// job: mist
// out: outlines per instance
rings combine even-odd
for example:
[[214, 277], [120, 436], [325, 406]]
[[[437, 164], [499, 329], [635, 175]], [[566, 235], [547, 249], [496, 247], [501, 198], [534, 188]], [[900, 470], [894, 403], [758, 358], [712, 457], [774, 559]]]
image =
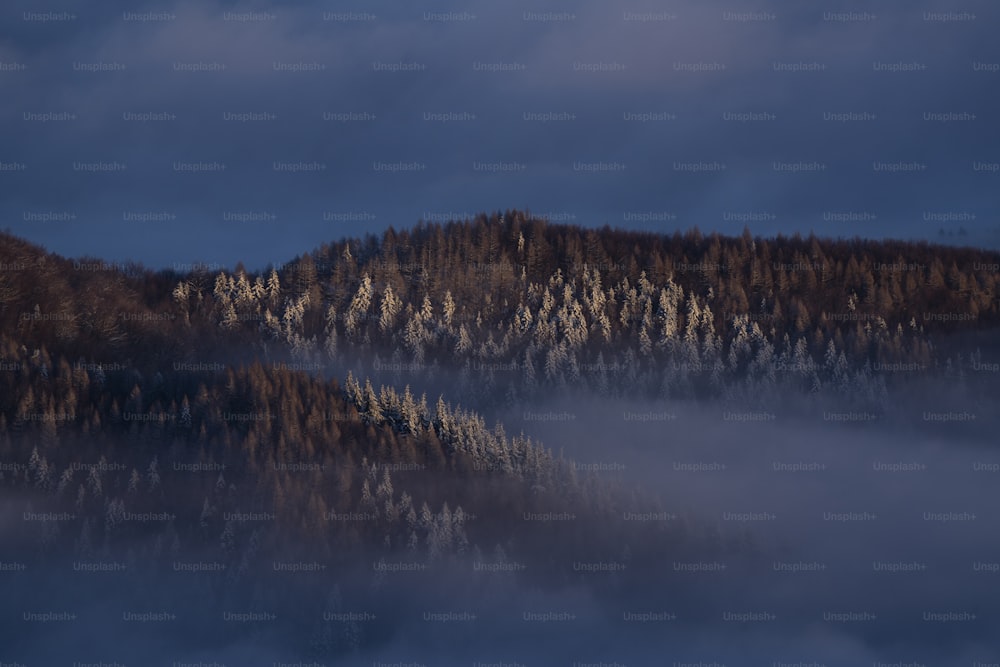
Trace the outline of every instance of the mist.
[[[810, 409], [741, 410], [720, 401], [640, 401], [576, 396], [551, 398], [495, 411], [509, 433], [521, 431], [571, 460], [579, 476], [594, 475], [609, 486], [655, 496], [659, 511], [621, 512], [583, 527], [593, 537], [587, 550], [552, 561], [534, 557], [555, 539], [557, 519], [509, 518], [520, 524], [500, 552], [478, 542], [467, 554], [430, 562], [415, 555], [355, 552], [316, 572], [275, 572], [275, 561], [316, 562], [307, 545], [280, 544], [284, 559], [265, 549], [237, 579], [231, 572], [176, 573], [136, 565], [135, 572], [74, 572], [78, 559], [61, 558], [37, 569], [24, 553], [25, 571], [5, 573], [2, 643], [7, 658], [26, 664], [270, 665], [447, 664], [549, 665], [776, 664], [965, 664], [997, 660], [1000, 644], [992, 631], [1000, 606], [992, 592], [1000, 570], [996, 513], [1000, 459], [988, 438], [976, 432], [957, 439], [913, 422], [927, 404], [895, 405], [888, 413], [845, 421], [833, 400]], [[2, 524], [5, 544], [15, 544], [25, 531], [16, 508], [23, 506], [8, 496]], [[117, 620], [125, 612], [174, 614], [175, 619], [136, 623]], [[238, 623], [223, 620], [223, 613], [271, 613], [276, 618]], [[21, 614], [74, 612], [72, 621], [28, 621]], [[258, 591], [286, 586], [286, 595], [263, 600]], [[127, 560], [127, 554], [109, 553], [96, 560]], [[178, 554], [174, 561], [195, 559], [197, 554]]]

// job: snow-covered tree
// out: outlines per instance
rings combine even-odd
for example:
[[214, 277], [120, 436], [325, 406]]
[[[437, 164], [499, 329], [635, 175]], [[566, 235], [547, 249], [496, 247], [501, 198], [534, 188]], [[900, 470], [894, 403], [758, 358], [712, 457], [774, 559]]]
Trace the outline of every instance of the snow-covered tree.
[[370, 276], [366, 273], [363, 277], [358, 290], [352, 300], [345, 318], [345, 329], [350, 336], [357, 334], [358, 322], [366, 315], [370, 306], [374, 290]]
[[281, 290], [280, 280], [277, 271], [272, 267], [267, 283], [267, 297], [269, 304], [272, 309], [277, 307], [280, 302]]
[[188, 282], [184, 281], [180, 281], [175, 287], [172, 293], [173, 298], [181, 308], [182, 312], [187, 312], [190, 295], [190, 286]]
[[389, 330], [393, 325], [396, 317], [402, 307], [402, 301], [397, 297], [392, 289], [391, 285], [387, 285], [383, 292], [380, 307], [380, 311], [379, 328], [383, 333]]
[[450, 328], [453, 323], [456, 307], [453, 297], [450, 290], [447, 290], [443, 300], [442, 309], [445, 325]]
[[472, 347], [472, 340], [464, 324], [460, 325], [455, 347], [455, 352], [458, 354], [463, 354], [468, 352]]

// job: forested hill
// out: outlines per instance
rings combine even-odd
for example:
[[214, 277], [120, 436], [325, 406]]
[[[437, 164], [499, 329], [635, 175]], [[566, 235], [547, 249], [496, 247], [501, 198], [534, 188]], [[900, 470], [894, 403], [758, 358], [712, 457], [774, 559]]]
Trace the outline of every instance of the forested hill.
[[[31, 562], [34, 570], [17, 581], [13, 599], [35, 599], [39, 585], [74, 562], [122, 564], [128, 608], [203, 600], [202, 579], [180, 585], [164, 577], [187, 563], [209, 563], [223, 573], [211, 579], [208, 608], [289, 609], [279, 631], [319, 657], [378, 641], [378, 631], [351, 624], [342, 633], [315, 621], [320, 612], [365, 608], [380, 589], [379, 616], [402, 619], [397, 593], [374, 563], [397, 562], [448, 574], [483, 571], [474, 596], [485, 601], [508, 584], [492, 573], [519, 572], [536, 586], [557, 587], [581, 580], [569, 562], [618, 560], [629, 568], [590, 585], [606, 601], [627, 591], [658, 594], [666, 582], [663, 553], [680, 561], [722, 559], [736, 547], [753, 553], [749, 533], [724, 532], [692, 508], [675, 508], [649, 490], [603, 473], [605, 456], [628, 455], [624, 441], [636, 433], [678, 449], [696, 428], [633, 423], [628, 411], [655, 404], [651, 419], [704, 398], [705, 404], [685, 413], [694, 422], [715, 403], [774, 409], [800, 399], [807, 409], [847, 403], [876, 419], [923, 406], [899, 397], [917, 375], [930, 381], [939, 415], [953, 407], [981, 420], [947, 429], [948, 439], [995, 434], [998, 357], [997, 253], [896, 242], [645, 234], [554, 225], [510, 211], [472, 220], [340, 241], [258, 273], [241, 269], [173, 271], [56, 256], [11, 235], [0, 235], [0, 491], [5, 499], [5, 562]], [[577, 400], [590, 419], [565, 429], [561, 445], [583, 431], [599, 462], [578, 464], [527, 437], [556, 400]], [[342, 574], [343, 593], [302, 580], [289, 586], [274, 566], [311, 559]], [[519, 423], [488, 425], [482, 413], [525, 410]], [[222, 631], [236, 643], [253, 631], [229, 628]]]
[[602, 393], [630, 390], [657, 396], [694, 396], [758, 391], [761, 383], [789, 382], [808, 391], [828, 387], [855, 394], [875, 394], [896, 375], [878, 375], [878, 369], [941, 371], [988, 366], [992, 352], [970, 349], [951, 360], [938, 349], [945, 333], [989, 330], [997, 325], [1000, 253], [911, 242], [802, 238], [702, 235], [696, 230], [672, 236], [551, 224], [515, 210], [442, 225], [418, 223], [413, 229], [328, 244], [278, 267], [257, 273], [243, 270], [149, 271], [137, 265], [113, 265], [91, 257], [71, 260], [48, 254], [14, 237], [4, 235], [0, 255], [0, 314], [5, 346], [28, 344], [96, 362], [118, 361], [146, 372], [160, 371], [174, 362], [231, 361], [234, 353], [267, 359], [292, 357], [313, 367], [358, 363], [410, 373], [446, 368], [463, 369], [477, 392], [525, 398], [543, 386], [583, 385]]
[[493, 313], [504, 301], [513, 302], [533, 284], [546, 286], [559, 272], [567, 283], [592, 287], [598, 277], [603, 288], [642, 288], [643, 277], [656, 288], [671, 282], [702, 300], [713, 310], [715, 327], [720, 330], [738, 314], [760, 315], [779, 336], [831, 328], [837, 316], [847, 312], [852, 295], [859, 313], [881, 316], [891, 326], [914, 319], [929, 329], [940, 329], [941, 319], [923, 317], [943, 313], [968, 313], [972, 321], [997, 321], [1000, 252], [903, 241], [835, 240], [796, 236], [764, 239], [751, 236], [747, 229], [740, 237], [701, 234], [698, 230], [666, 235], [606, 228], [597, 230], [547, 223], [514, 210], [443, 225], [418, 224], [413, 230], [389, 230], [381, 236], [326, 245], [289, 263], [279, 275], [304, 287], [316, 278], [322, 285], [353, 293], [366, 273], [378, 287], [390, 286], [404, 302], [418, 304], [424, 295], [441, 296], [448, 290], [461, 305], [494, 304]]

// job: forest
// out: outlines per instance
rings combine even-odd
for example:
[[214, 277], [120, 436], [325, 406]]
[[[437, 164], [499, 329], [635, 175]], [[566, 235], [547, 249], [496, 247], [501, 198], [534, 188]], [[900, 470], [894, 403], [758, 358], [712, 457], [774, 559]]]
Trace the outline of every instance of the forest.
[[176, 362], [229, 362], [233, 348], [252, 358], [292, 360], [313, 369], [363, 361], [369, 374], [374, 366], [432, 373], [434, 368], [460, 368], [476, 376], [467, 389], [491, 396], [498, 390], [516, 398], [530, 397], [541, 386], [585, 386], [600, 393], [642, 389], [649, 396], [692, 397], [759, 393], [760, 385], [787, 381], [808, 391], [826, 388], [874, 396], [898, 373], [878, 374], [879, 368], [974, 375], [984, 362], [968, 344], [953, 350], [950, 340], [991, 329], [998, 319], [1000, 253], [909, 242], [817, 239], [702, 236], [697, 230], [671, 236], [550, 224], [521, 212], [509, 211], [443, 225], [418, 223], [412, 230], [341, 240], [253, 274], [239, 265], [228, 271], [154, 272], [134, 264], [112, 265], [94, 258], [66, 259], [53, 256], [12, 237], [5, 238], [2, 265], [16, 269], [0, 272], [3, 326], [40, 349], [65, 351], [67, 358], [122, 363], [145, 373], [162, 372]]
[[[584, 401], [596, 414], [609, 406], [694, 412], [712, 405], [789, 414], [837, 408], [913, 420], [912, 398], [934, 391], [983, 417], [969, 433], [995, 428], [997, 398], [1000, 252], [897, 241], [704, 235], [697, 230], [669, 235], [558, 225], [512, 210], [331, 242], [278, 266], [177, 271], [55, 255], [7, 233], [0, 235], [0, 466], [5, 562], [34, 564], [10, 589], [27, 596], [47, 568], [120, 566], [123, 600], [156, 599], [171, 605], [208, 587], [205, 609], [294, 609], [279, 626], [294, 635], [300, 658], [345, 656], [391, 640], [393, 623], [314, 623], [318, 614], [339, 614], [364, 600], [377, 600], [385, 620], [402, 613], [400, 592], [378, 588], [391, 564], [408, 563], [444, 578], [450, 572], [514, 572], [520, 585], [555, 592], [583, 580], [567, 563], [626, 563], [609, 579], [584, 578], [604, 606], [649, 594], [661, 554], [759, 554], [758, 538], [748, 530], [723, 531], [667, 499], [656, 485], [599, 473], [519, 429], [553, 414], [554, 397]], [[336, 584], [282, 583], [278, 563], [343, 572]], [[164, 585], [164, 576], [187, 563], [215, 564], [184, 585]], [[493, 590], [497, 577], [479, 576], [471, 591]], [[244, 631], [227, 626], [225, 637], [237, 641]], [[389, 565], [355, 573], [367, 561]], [[521, 425], [501, 421], [521, 410]]]

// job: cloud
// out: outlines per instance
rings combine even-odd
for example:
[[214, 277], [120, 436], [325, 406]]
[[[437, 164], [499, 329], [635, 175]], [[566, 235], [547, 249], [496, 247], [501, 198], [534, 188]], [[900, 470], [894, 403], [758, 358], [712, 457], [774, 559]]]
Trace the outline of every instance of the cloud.
[[[692, 227], [738, 234], [743, 228], [724, 214], [757, 211], [774, 216], [751, 227], [754, 232], [935, 238], [940, 225], [923, 213], [974, 212], [965, 242], [995, 245], [995, 171], [973, 169], [973, 163], [996, 164], [999, 133], [988, 121], [998, 53], [987, 38], [995, 7], [947, 14], [931, 3], [893, 3], [876, 11], [847, 6], [795, 7], [769, 2], [747, 11], [721, 2], [611, 6], [590, 1], [573, 7], [445, 3], [433, 8], [367, 4], [332, 11], [320, 3], [234, 5], [180, 2], [156, 7], [113, 6], [97, 12], [81, 4], [72, 20], [40, 20], [36, 7], [21, 3], [10, 37], [0, 45], [0, 62], [26, 67], [0, 72], [7, 94], [0, 103], [0, 116], [14, 128], [0, 158], [26, 168], [0, 172], [6, 192], [0, 213], [14, 231], [68, 254], [93, 253], [109, 259], [138, 258], [158, 267], [195, 259], [260, 266], [335, 238], [411, 224], [426, 213], [517, 207], [574, 214], [582, 225], [625, 224], [628, 210], [673, 214], [658, 230]], [[866, 224], [831, 222], [825, 212], [870, 212], [878, 216]], [[124, 171], [82, 171], [73, 163], [126, 163]], [[136, 223], [128, 212], [168, 212], [166, 220]], [[173, 164], [224, 163], [226, 170], [193, 172]], [[24, 114], [73, 113], [68, 121], [24, 120]], [[274, 215], [248, 224], [233, 223], [231, 213]], [[39, 222], [46, 211], [76, 215], [67, 222]], [[124, 120], [124, 113], [173, 115], [165, 120]], [[247, 114], [270, 114], [269, 120], [233, 120]], [[366, 222], [334, 222], [353, 212]]]

